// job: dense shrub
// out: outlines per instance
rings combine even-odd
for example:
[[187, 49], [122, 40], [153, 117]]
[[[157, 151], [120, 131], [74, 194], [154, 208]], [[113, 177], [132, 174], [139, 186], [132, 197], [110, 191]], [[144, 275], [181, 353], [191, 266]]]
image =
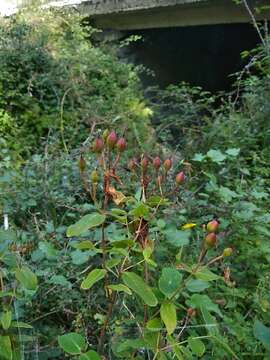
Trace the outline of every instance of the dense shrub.
[[9, 146], [24, 155], [31, 153], [41, 145], [41, 139], [53, 133], [59, 133], [59, 139], [66, 150], [69, 146], [77, 143], [86, 138], [89, 133], [97, 124], [105, 127], [114, 122], [124, 129], [136, 130], [141, 144], [146, 143], [147, 123], [149, 113], [144, 105], [142, 96], [139, 90], [139, 83], [135, 72], [131, 65], [119, 63], [112, 49], [93, 46], [91, 38], [95, 31], [87, 26], [80, 26], [82, 19], [79, 15], [62, 12], [49, 11], [43, 12], [37, 11], [37, 13], [23, 13], [9, 19], [1, 19], [0, 26], [0, 108], [5, 127], [1, 127], [1, 132], [8, 142]]

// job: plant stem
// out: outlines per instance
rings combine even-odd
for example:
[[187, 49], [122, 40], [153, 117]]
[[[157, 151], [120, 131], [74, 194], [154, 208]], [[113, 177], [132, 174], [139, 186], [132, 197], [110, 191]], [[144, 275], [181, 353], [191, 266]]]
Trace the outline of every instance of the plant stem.
[[114, 305], [116, 300], [116, 293], [114, 292], [110, 300], [110, 301], [107, 312], [106, 318], [105, 320], [102, 328], [100, 334], [98, 346], [98, 352], [100, 353], [102, 352], [103, 354], [103, 346], [107, 328], [112, 314]]

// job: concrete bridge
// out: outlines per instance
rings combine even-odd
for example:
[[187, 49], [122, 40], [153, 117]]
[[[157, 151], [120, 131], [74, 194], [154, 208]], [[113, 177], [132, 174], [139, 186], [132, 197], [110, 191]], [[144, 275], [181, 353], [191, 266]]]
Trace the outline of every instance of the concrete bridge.
[[[234, 0], [81, 0], [78, 6], [79, 10], [85, 15], [93, 20], [95, 26], [103, 29], [122, 30], [129, 30], [153, 28], [177, 27], [186, 26], [219, 24], [234, 23], [246, 23], [251, 22], [251, 17], [247, 9], [243, 3], [237, 5]], [[269, 4], [269, 0], [265, 1], [261, 0], [259, 1], [247, 0], [250, 8], [257, 20], [266, 19], [270, 19], [270, 10], [263, 11], [259, 13], [256, 12], [255, 8], [260, 6]]]

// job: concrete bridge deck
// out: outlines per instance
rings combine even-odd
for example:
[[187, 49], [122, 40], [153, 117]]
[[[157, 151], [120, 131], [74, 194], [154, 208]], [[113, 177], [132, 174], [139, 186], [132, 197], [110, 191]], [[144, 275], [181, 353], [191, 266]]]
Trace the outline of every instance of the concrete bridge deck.
[[[243, 3], [238, 5], [232, 0], [83, 0], [78, 7], [80, 11], [94, 21], [95, 26], [105, 29], [122, 30], [128, 30], [154, 28], [203, 25], [233, 23], [244, 23], [251, 22], [251, 18]], [[262, 0], [258, 1], [249, 0], [248, 2], [252, 11], [257, 19], [270, 19], [270, 10], [265, 11], [257, 14], [254, 8], [263, 5], [269, 5], [269, 0], [265, 1]]]

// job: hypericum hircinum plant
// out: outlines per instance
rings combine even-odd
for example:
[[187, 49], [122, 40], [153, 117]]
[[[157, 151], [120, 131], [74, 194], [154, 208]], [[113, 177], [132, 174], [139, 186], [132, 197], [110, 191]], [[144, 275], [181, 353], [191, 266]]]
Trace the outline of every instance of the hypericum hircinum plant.
[[[95, 293], [96, 303], [92, 305], [90, 310], [102, 319], [96, 326], [96, 343], [87, 344], [81, 334], [71, 333], [59, 337], [59, 344], [68, 353], [78, 355], [80, 359], [169, 359], [173, 358], [182, 359], [190, 353], [201, 357], [206, 350], [206, 346], [202, 340], [215, 342], [222, 341], [214, 314], [221, 316], [220, 310], [204, 292], [217, 280], [222, 281], [222, 277], [212, 272], [209, 268], [231, 255], [232, 249], [228, 247], [219, 254], [214, 254], [217, 245], [219, 222], [215, 218], [196, 232], [202, 239], [197, 261], [191, 263], [183, 261], [182, 253], [190, 248], [188, 237], [192, 237], [194, 224], [185, 224], [181, 229], [172, 229], [167, 215], [169, 210], [177, 208], [178, 200], [187, 183], [184, 171], [174, 172], [173, 159], [169, 157], [163, 160], [158, 156], [146, 154], [136, 157], [126, 158], [125, 153], [127, 146], [125, 137], [118, 137], [114, 130], [104, 132], [102, 136], [95, 139], [90, 149], [90, 154], [84, 154], [80, 157], [79, 166], [83, 186], [93, 205], [93, 211], [68, 228], [67, 236], [72, 239], [72, 246], [82, 250], [91, 250], [95, 255], [86, 269], [88, 273], [81, 283], [81, 290]], [[202, 321], [207, 323], [194, 332], [192, 325]], [[89, 174], [87, 158], [97, 166]], [[209, 321], [216, 324], [213, 328], [206, 327]], [[76, 343], [72, 349], [65, 344]], [[87, 351], [88, 346], [95, 348]], [[159, 257], [162, 250], [164, 256]], [[103, 304], [101, 312], [99, 304]]]

